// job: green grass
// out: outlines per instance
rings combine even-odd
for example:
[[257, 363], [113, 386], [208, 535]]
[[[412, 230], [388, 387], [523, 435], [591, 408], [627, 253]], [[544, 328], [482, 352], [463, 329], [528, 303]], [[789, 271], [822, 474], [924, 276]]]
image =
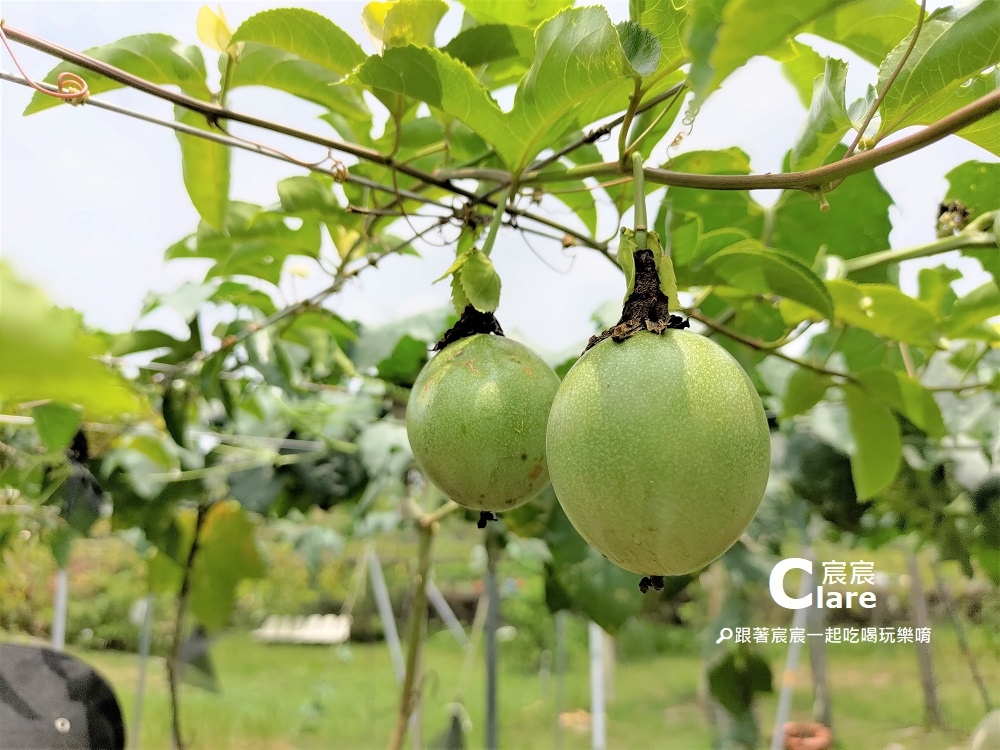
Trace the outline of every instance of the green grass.
[[[216, 695], [185, 685], [182, 691], [182, 722], [191, 748], [221, 750], [228, 748], [280, 750], [313, 749], [365, 750], [385, 747], [394, 722], [398, 696], [388, 651], [384, 645], [353, 645], [349, 649], [257, 644], [245, 633], [222, 636], [212, 650], [223, 691]], [[941, 626], [932, 631], [940, 698], [950, 730], [926, 732], [920, 727], [922, 711], [916, 656], [912, 646], [829, 645], [828, 654], [835, 725], [840, 749], [879, 750], [897, 742], [899, 750], [945, 750], [961, 748], [984, 712], [952, 633]], [[635, 750], [709, 748], [711, 739], [698, 696], [700, 664], [696, 656], [661, 657], [616, 666], [608, 718], [608, 747]], [[464, 654], [448, 633], [435, 633], [427, 643], [422, 736], [426, 747], [446, 729], [448, 705], [461, 692], [473, 726], [466, 747], [483, 747], [483, 668], [481, 654], [464, 690], [459, 684]], [[544, 687], [538, 676], [504, 663], [502, 643], [499, 687], [501, 747], [522, 750], [555, 747], [554, 678]], [[153, 659], [148, 677], [141, 747], [153, 750], [169, 747], [169, 712], [162, 659]], [[132, 722], [138, 659], [129, 654], [84, 651], [78, 653], [97, 667], [115, 684], [128, 722]], [[576, 648], [565, 679], [563, 711], [589, 708], [587, 656]], [[811, 700], [806, 654], [796, 676], [793, 718], [808, 718]], [[978, 632], [972, 642], [995, 699], [1000, 695], [1000, 671]], [[588, 733], [564, 729], [562, 746], [568, 750], [590, 748]], [[778, 697], [775, 693], [760, 701], [760, 714], [768, 737]], [[785, 652], [781, 646], [769, 646], [778, 686]]]

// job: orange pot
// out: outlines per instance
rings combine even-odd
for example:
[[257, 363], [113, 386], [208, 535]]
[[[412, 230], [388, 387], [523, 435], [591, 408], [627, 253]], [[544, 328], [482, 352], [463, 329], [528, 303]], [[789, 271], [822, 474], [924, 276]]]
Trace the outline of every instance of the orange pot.
[[825, 725], [815, 722], [786, 722], [784, 726], [785, 750], [828, 750], [832, 739], [832, 733]]

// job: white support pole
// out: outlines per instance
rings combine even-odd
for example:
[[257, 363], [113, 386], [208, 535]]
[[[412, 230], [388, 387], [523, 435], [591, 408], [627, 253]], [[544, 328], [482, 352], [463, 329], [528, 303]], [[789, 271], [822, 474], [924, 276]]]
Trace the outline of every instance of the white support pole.
[[604, 667], [604, 632], [598, 624], [589, 621], [588, 628], [590, 655], [591, 720], [591, 744], [592, 750], [606, 750], [607, 744], [606, 729]]
[[150, 652], [153, 618], [153, 607], [154, 599], [153, 595], [147, 595], [142, 601], [144, 602], [139, 644], [139, 661], [138, 680], [135, 699], [133, 726], [131, 732], [131, 750], [139, 750], [141, 734], [141, 721], [144, 698], [147, 665]]
[[[786, 658], [785, 668], [782, 674], [781, 686], [770, 750], [782, 750], [785, 742], [784, 725], [789, 719], [796, 672], [801, 651], [804, 644], [797, 641], [790, 641], [789, 648]], [[792, 627], [805, 629], [809, 608], [802, 608], [795, 611], [793, 616]], [[799, 592], [799, 597], [805, 597], [813, 588], [813, 575], [803, 571]], [[807, 546], [804, 552], [804, 557], [811, 560], [812, 556], [811, 549]]]
[[382, 568], [377, 554], [373, 548], [368, 556], [369, 573], [373, 591], [389, 650], [397, 680], [401, 682], [405, 674], [405, 664], [397, 627]]
[[66, 569], [59, 569], [56, 574], [54, 608], [52, 632], [52, 646], [55, 651], [64, 651], [67, 615], [68, 585], [68, 575]]
[[[386, 641], [389, 646], [392, 661], [398, 684], [402, 684], [405, 677], [405, 664], [401, 644], [388, 590], [385, 581], [382, 566], [373, 546], [367, 557], [372, 588], [375, 595], [376, 603], [383, 625]], [[409, 721], [409, 727], [414, 748], [420, 750], [422, 745], [420, 711], [419, 702], [411, 715]]]
[[460, 622], [433, 580], [429, 580], [427, 584], [427, 592], [428, 600], [442, 619], [460, 645], [464, 646], [469, 643], [469, 638]]

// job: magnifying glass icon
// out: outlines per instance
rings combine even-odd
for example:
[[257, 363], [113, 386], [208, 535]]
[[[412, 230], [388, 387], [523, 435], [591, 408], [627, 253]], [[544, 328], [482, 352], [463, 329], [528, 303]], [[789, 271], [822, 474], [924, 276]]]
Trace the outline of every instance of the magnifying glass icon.
[[733, 629], [727, 627], [723, 627], [720, 631], [719, 637], [716, 642], [717, 645], [722, 643], [723, 641], [727, 641], [732, 639], [734, 635]]

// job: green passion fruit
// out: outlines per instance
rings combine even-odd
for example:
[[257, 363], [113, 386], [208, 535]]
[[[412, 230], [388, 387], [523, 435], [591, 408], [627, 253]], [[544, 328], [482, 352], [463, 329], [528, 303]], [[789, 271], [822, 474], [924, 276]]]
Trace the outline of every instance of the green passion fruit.
[[453, 501], [469, 509], [484, 511], [507, 511], [527, 502], [549, 483], [545, 452], [545, 436], [549, 409], [560, 382], [556, 373], [536, 354], [523, 345], [502, 336], [477, 334], [452, 342], [430, 360], [416, 378], [407, 407], [407, 433], [416, 462], [428, 478]]
[[770, 468], [770, 434], [762, 404], [748, 376], [729, 353], [706, 337], [686, 330], [666, 330], [660, 336], [643, 330], [619, 344], [608, 338], [591, 347], [568, 372], [558, 391], [549, 416], [546, 452], [550, 477], [557, 498], [574, 527], [597, 550], [623, 569], [654, 576], [677, 575], [696, 571], [722, 555], [748, 527], [762, 500]]

